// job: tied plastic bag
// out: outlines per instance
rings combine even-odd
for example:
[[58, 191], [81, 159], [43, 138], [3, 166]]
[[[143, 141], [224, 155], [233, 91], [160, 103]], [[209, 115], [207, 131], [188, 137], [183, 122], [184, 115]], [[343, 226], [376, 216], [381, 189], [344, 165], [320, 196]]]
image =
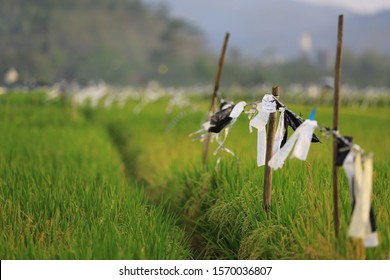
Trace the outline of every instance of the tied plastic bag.
[[268, 122], [270, 113], [276, 112], [276, 104], [275, 99], [271, 94], [266, 94], [263, 98], [261, 103], [258, 104], [257, 107], [258, 114], [249, 122], [250, 128], [251, 133], [252, 131], [252, 127], [256, 128], [258, 132], [257, 139], [258, 139], [257, 144], [257, 166], [261, 166], [265, 165], [266, 149], [266, 132], [265, 128]]
[[353, 204], [353, 211], [349, 227], [348, 234], [351, 237], [360, 238], [364, 240], [365, 247], [374, 247], [378, 245], [378, 239], [376, 229], [375, 219], [371, 203], [372, 182], [373, 170], [373, 159], [372, 155], [365, 156], [363, 160], [359, 149], [353, 148], [344, 160], [343, 167], [347, 176], [350, 186], [351, 196]]
[[286, 159], [290, 153], [293, 148], [294, 148], [292, 153], [291, 158], [296, 158], [302, 160], [306, 160], [307, 155], [310, 148], [311, 141], [314, 130], [318, 127], [317, 121], [313, 120], [305, 120], [295, 131], [283, 147], [276, 153], [273, 156], [269, 162], [269, 166], [275, 170], [280, 168], [283, 166]]
[[275, 134], [275, 137], [273, 149], [273, 154], [277, 153], [281, 148], [281, 144], [283, 140], [286, 128], [284, 124], [285, 122], [284, 118], [285, 114], [285, 108], [281, 107], [280, 109], [279, 107], [280, 115], [277, 130]]

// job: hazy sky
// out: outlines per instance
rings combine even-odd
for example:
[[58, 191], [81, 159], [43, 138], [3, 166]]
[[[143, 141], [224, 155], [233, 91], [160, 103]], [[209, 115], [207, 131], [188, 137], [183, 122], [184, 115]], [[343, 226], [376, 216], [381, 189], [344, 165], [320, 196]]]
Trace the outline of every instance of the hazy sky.
[[[327, 6], [331, 6], [343, 8], [347, 8], [349, 10], [363, 14], [369, 14], [377, 12], [386, 9], [390, 10], [390, 0], [294, 0], [292, 1], [305, 2], [318, 5]], [[163, 2], [170, 3], [190, 1], [197, 1], [195, 0], [143, 0], [147, 3], [159, 3]], [[232, 1], [236, 1], [238, 6], [240, 3], [244, 3], [243, 0], [239, 1], [240, 0], [230, 0], [229, 5]], [[265, 0], [268, 1], [273, 1], [271, 0]], [[210, 0], [208, 1], [214, 1]]]
[[346, 8], [355, 12], [364, 13], [374, 13], [380, 11], [384, 9], [390, 9], [390, 0], [296, 0], [296, 1], [312, 3], [313, 4], [333, 6]]

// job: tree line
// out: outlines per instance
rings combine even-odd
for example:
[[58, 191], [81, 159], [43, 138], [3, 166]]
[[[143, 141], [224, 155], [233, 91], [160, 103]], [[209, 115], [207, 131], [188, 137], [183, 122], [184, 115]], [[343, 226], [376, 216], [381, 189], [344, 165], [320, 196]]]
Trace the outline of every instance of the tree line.
[[[61, 80], [78, 80], [82, 82], [101, 79], [114, 84], [144, 84], [151, 80], [155, 80], [165, 85], [209, 84], [214, 80], [218, 56], [207, 49], [204, 37], [199, 29], [184, 20], [171, 17], [166, 6], [151, 7], [138, 0], [63, 0], [3, 0], [0, 9], [0, 74], [2, 78], [11, 67], [19, 70], [19, 83], [37, 83], [48, 84]], [[224, 70], [223, 83], [251, 86], [268, 81], [277, 83], [316, 82], [323, 76], [332, 74], [333, 70], [322, 68], [314, 62], [304, 57], [272, 65], [241, 56], [237, 50], [229, 50]], [[343, 65], [343, 81], [360, 86], [390, 86], [390, 58], [370, 50], [361, 55], [346, 50]]]

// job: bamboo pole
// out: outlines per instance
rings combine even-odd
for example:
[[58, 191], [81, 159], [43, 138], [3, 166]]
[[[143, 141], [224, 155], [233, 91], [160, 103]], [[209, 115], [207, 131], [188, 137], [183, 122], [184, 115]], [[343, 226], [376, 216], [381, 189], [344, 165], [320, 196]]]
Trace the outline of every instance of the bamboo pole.
[[[227, 45], [230, 35], [230, 33], [226, 33], [224, 41], [219, 60], [217, 73], [214, 85], [214, 89], [213, 94], [211, 99], [211, 103], [208, 115], [208, 118], [209, 122], [212, 116], [216, 111], [216, 101], [218, 96], [218, 92], [221, 78], [224, 62], [225, 52], [226, 54]], [[203, 156], [202, 159], [203, 164], [205, 164], [207, 157], [211, 135], [208, 133], [206, 138], [204, 142]]]
[[[335, 67], [334, 95], [333, 118], [333, 127], [335, 131], [338, 131], [339, 115], [340, 84], [341, 78], [342, 49], [343, 41], [343, 15], [339, 15], [338, 22], [338, 30], [337, 49]], [[333, 191], [334, 213], [333, 212], [334, 220], [334, 224], [335, 236], [338, 237], [339, 235], [340, 222], [339, 221], [339, 189], [338, 170], [336, 165], [337, 151], [337, 139], [335, 135], [333, 137], [333, 164], [332, 168], [333, 178]]]
[[[265, 211], [269, 211], [271, 206], [272, 179], [272, 170], [268, 163], [272, 157], [273, 153], [273, 149], [276, 127], [276, 120], [277, 112], [270, 114], [268, 123], [267, 132], [267, 139], [266, 156], [264, 176], [264, 180], [263, 203], [263, 207]], [[277, 86], [272, 88], [272, 95], [278, 99], [279, 95], [280, 88], [281, 87]]]

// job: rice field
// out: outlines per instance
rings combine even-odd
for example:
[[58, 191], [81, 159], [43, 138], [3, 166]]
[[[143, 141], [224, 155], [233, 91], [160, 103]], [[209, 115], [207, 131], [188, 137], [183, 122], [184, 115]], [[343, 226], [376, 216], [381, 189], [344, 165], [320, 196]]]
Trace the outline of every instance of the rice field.
[[[208, 108], [208, 100], [194, 94], [181, 106], [173, 106], [172, 96], [155, 96], [149, 99], [129, 98], [122, 102], [120, 97], [108, 95], [99, 100], [80, 105], [76, 113], [56, 99], [47, 102], [46, 92], [30, 94], [13, 94], [0, 97], [0, 126], [2, 133], [0, 139], [0, 259], [388, 259], [390, 255], [390, 204], [389, 175], [390, 133], [388, 127], [390, 109], [386, 106], [365, 108], [342, 106], [340, 110], [340, 132], [344, 135], [352, 135], [355, 143], [374, 154], [373, 206], [376, 213], [380, 243], [378, 247], [365, 250], [360, 241], [350, 239], [347, 234], [351, 210], [348, 183], [340, 168], [340, 236], [338, 240], [334, 237], [331, 165], [331, 140], [317, 132], [322, 143], [312, 144], [307, 161], [288, 160], [283, 168], [273, 173], [272, 210], [266, 214], [262, 208], [263, 167], [256, 167], [256, 133], [250, 134], [246, 117], [241, 116], [231, 131], [225, 145], [238, 156], [239, 160], [226, 153], [221, 153], [220, 165], [212, 154], [217, 145], [212, 143], [207, 163], [204, 167], [201, 162], [203, 143], [193, 141], [188, 135], [199, 129]], [[332, 123], [332, 107], [318, 106], [316, 116], [319, 124], [329, 127]], [[313, 105], [287, 104], [289, 108], [307, 118]], [[232, 97], [237, 103], [241, 97]]]
[[60, 105], [46, 105], [41, 95], [35, 96], [12, 96], [1, 108], [0, 166], [0, 255], [1, 259], [184, 259], [191, 257], [184, 232], [176, 226], [176, 218], [163, 210], [145, 201], [142, 187], [126, 177], [120, 155], [113, 145], [110, 137], [105, 129], [88, 122], [81, 116], [72, 120]]

